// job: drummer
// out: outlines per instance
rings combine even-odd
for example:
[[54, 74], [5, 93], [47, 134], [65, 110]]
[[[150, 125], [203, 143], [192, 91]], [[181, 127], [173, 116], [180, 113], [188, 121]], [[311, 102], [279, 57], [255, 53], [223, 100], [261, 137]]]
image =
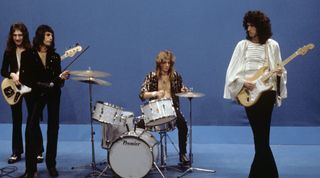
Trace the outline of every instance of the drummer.
[[141, 87], [140, 94], [139, 96], [142, 101], [159, 99], [168, 98], [172, 99], [174, 107], [177, 117], [176, 121], [178, 130], [179, 142], [179, 159], [182, 165], [186, 166], [190, 165], [190, 161], [188, 159], [186, 155], [187, 137], [188, 130], [187, 125], [185, 119], [180, 111], [179, 100], [178, 96], [174, 95], [177, 93], [186, 92], [187, 88], [183, 84], [181, 75], [176, 72], [174, 68], [175, 57], [172, 51], [164, 50], [165, 51], [160, 51], [156, 58], [156, 66], [155, 71], [151, 72], [147, 74]]

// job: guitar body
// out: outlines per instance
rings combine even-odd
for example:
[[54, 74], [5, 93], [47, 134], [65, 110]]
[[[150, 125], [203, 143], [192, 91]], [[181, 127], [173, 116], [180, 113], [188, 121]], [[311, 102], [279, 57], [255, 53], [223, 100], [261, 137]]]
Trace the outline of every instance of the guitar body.
[[255, 75], [248, 79], [247, 80], [256, 84], [256, 87], [252, 90], [251, 91], [247, 89], [243, 88], [242, 88], [237, 97], [238, 100], [240, 104], [246, 107], [249, 107], [253, 105], [257, 102], [260, 97], [262, 92], [269, 90], [273, 87], [268, 85], [266, 85], [263, 80], [262, 82], [262, 77], [266, 72], [268, 68], [268, 66], [262, 66], [255, 74]]
[[12, 79], [5, 78], [2, 82], [1, 85], [2, 93], [6, 101], [9, 105], [13, 105], [19, 102], [20, 99], [23, 94], [31, 92], [31, 88], [28, 87], [24, 85], [16, 86]]

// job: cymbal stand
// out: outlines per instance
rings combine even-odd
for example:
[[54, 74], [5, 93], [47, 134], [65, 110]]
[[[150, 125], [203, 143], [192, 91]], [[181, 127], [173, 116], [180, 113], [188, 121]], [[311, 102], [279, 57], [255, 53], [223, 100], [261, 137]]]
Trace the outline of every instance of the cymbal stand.
[[207, 169], [199, 168], [192, 167], [193, 160], [192, 145], [192, 101], [193, 97], [188, 97], [189, 103], [189, 114], [190, 122], [189, 127], [190, 125], [189, 134], [190, 132], [189, 143], [189, 153], [190, 167], [180, 175], [179, 174], [178, 178], [182, 177], [188, 173], [189, 172], [193, 172], [194, 170], [199, 171], [211, 173], [215, 173], [216, 172], [215, 170], [211, 170]]
[[110, 177], [108, 176], [112, 177], [114, 176], [105, 174], [108, 169], [110, 168], [111, 170], [111, 167], [108, 161], [109, 154], [109, 150], [107, 150], [107, 159], [106, 164], [107, 164], [105, 168], [102, 170], [98, 176], [98, 178], [102, 177], [100, 176], [106, 177], [104, 176]]
[[85, 166], [73, 167], [70, 169], [80, 168], [84, 167], [85, 168], [89, 166], [93, 170], [85, 177], [89, 177], [93, 176], [94, 177], [99, 175], [101, 171], [97, 168], [95, 160], [95, 152], [94, 141], [94, 137], [95, 133], [93, 127], [93, 121], [92, 117], [93, 113], [92, 98], [92, 83], [89, 83], [89, 98], [90, 116], [90, 133], [91, 139], [90, 137], [91, 142], [92, 156], [92, 160], [90, 164]]

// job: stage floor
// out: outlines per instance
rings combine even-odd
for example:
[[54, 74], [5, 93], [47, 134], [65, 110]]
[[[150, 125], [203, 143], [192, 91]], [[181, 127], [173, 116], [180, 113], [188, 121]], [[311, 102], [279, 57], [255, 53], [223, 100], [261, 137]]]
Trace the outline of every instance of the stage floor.
[[[244, 126], [193, 126], [193, 140], [192, 149], [194, 160], [192, 167], [197, 168], [202, 168], [216, 171], [216, 173], [208, 173], [194, 170], [183, 177], [202, 178], [210, 177], [223, 178], [247, 178], [253, 156], [254, 148], [252, 142], [252, 136], [250, 127]], [[271, 144], [281, 178], [316, 178], [320, 177], [320, 127], [272, 127], [271, 134]], [[57, 168], [61, 177], [85, 177], [91, 172], [90, 165], [92, 162], [92, 145], [90, 139], [90, 125], [61, 125], [60, 129], [59, 138], [57, 162]], [[7, 159], [11, 152], [11, 124], [0, 124], [0, 128], [1, 132], [0, 137], [1, 144], [0, 151], [0, 162], [1, 174], [3, 177], [5, 171], [16, 170], [9, 176], [16, 177], [24, 172], [24, 154], [22, 161], [11, 165], [7, 164]], [[95, 133], [94, 138], [95, 161], [99, 169], [103, 170], [106, 165], [108, 154], [107, 150], [101, 147], [102, 133], [101, 125], [95, 123], [94, 128]], [[175, 148], [177, 145], [177, 129], [168, 133], [169, 136], [167, 145], [168, 151], [167, 166], [176, 166], [178, 162], [178, 154]], [[168, 178], [180, 176], [182, 172], [177, 170], [169, 169], [161, 169], [162, 173]], [[38, 165], [38, 171], [39, 177], [44, 178], [49, 177], [44, 162]], [[161, 177], [160, 173], [153, 167], [146, 177], [150, 178]], [[46, 125], [41, 125], [45, 141], [46, 143]], [[159, 141], [159, 134], [152, 131], [152, 135]], [[111, 169], [108, 169], [106, 173], [112, 175]], [[129, 162], [134, 162], [126, 157], [118, 159], [128, 159]], [[78, 166], [85, 166], [90, 166], [78, 168]], [[76, 166], [76, 170], [71, 168]], [[156, 163], [159, 167], [160, 162]], [[118, 167], [121, 170], [125, 168]]]

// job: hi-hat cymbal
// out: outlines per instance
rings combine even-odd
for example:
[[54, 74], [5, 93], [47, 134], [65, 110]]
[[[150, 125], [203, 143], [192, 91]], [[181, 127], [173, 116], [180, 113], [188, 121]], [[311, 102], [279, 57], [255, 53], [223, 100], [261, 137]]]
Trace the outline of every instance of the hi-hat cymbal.
[[80, 82], [92, 84], [106, 86], [110, 86], [113, 85], [109, 82], [99, 79], [97, 79], [90, 77], [86, 78], [88, 77], [76, 77], [74, 78], [70, 78], [73, 80], [80, 81]]
[[89, 70], [84, 70], [70, 71], [70, 74], [73, 75], [81, 77], [106, 77], [111, 76], [111, 74], [106, 72], [98, 71], [96, 71], [88, 69]]
[[176, 96], [183, 97], [192, 98], [197, 97], [201, 97], [206, 96], [202, 93], [196, 92], [190, 92], [192, 91], [189, 92], [177, 93]]

